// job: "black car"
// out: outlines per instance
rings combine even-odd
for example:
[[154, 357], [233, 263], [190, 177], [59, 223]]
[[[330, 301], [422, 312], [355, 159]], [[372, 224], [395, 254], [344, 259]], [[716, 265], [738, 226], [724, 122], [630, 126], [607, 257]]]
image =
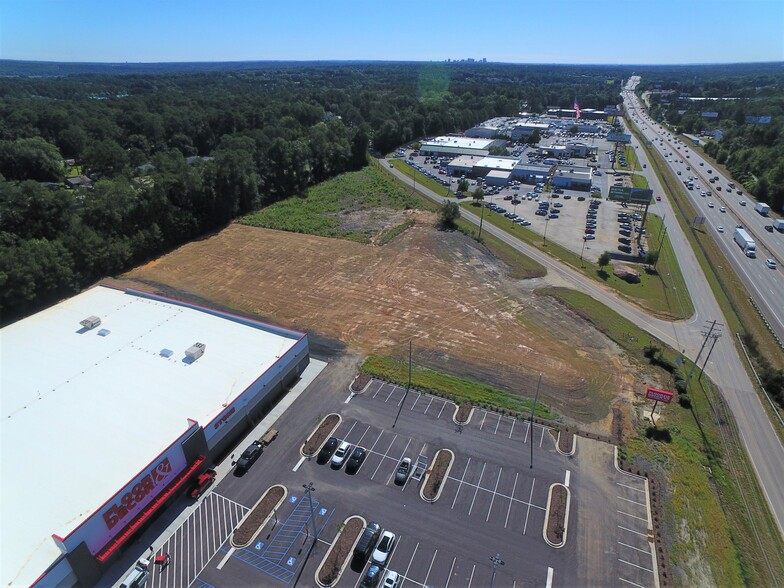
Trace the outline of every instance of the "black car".
[[626, 245], [630, 245], [631, 241], [631, 239], [627, 237], [619, 237], [618, 240], [621, 243]]
[[578, 196], [577, 200], [580, 201], [585, 201], [586, 199], [586, 197], [584, 196]]
[[258, 441], [254, 441], [242, 454], [237, 462], [236, 467], [236, 472], [244, 472], [248, 470], [258, 458], [261, 454], [264, 446]]
[[624, 236], [629, 237], [631, 236], [631, 232], [630, 230], [622, 229], [620, 231], [619, 229], [619, 234], [623, 235]]
[[330, 459], [332, 455], [338, 447], [338, 439], [334, 437], [330, 437], [322, 447], [318, 454], [317, 461], [319, 463], [326, 463]]
[[365, 459], [367, 455], [367, 451], [363, 448], [358, 446], [354, 450], [348, 460], [346, 466], [346, 473], [351, 475], [355, 474], [361, 466]]
[[622, 244], [618, 246], [618, 248], [619, 250], [626, 253], [631, 253], [631, 246], [629, 245]]

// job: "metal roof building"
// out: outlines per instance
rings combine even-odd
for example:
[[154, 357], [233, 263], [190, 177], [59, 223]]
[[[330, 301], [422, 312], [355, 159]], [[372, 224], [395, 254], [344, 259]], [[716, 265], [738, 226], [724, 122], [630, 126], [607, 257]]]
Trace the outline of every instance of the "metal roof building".
[[422, 153], [430, 153], [456, 155], [475, 155], [486, 156], [489, 152], [490, 147], [497, 144], [502, 144], [505, 142], [487, 138], [476, 138], [460, 136], [442, 136], [431, 140], [422, 142], [419, 151]]
[[183, 489], [211, 455], [223, 450], [273, 395], [300, 374], [309, 361], [307, 334], [142, 292], [99, 286], [0, 330], [0, 366], [0, 440], [2, 447], [0, 510], [3, 526], [2, 585], [93, 585], [128, 540], [144, 526], [167, 499]]

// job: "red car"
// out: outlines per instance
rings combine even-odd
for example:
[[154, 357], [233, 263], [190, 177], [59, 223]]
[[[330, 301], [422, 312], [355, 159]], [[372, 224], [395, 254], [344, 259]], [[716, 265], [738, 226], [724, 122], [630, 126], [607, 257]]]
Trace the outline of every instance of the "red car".
[[511, 201], [513, 197], [510, 195], [506, 195], [508, 196], [504, 196], [503, 199], [509, 201], [510, 199]]
[[198, 476], [194, 485], [189, 492], [190, 497], [194, 499], [198, 499], [214, 482], [217, 475], [216, 470], [208, 469]]

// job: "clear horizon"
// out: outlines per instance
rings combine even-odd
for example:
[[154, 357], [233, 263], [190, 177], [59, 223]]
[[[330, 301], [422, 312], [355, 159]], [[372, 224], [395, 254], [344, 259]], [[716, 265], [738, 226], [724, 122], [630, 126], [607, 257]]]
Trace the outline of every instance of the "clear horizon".
[[405, 1], [389, 7], [370, 9], [358, 3], [339, 2], [328, 4], [307, 0], [294, 4], [264, 4], [248, 0], [220, 3], [213, 0], [144, 0], [116, 4], [87, 0], [66, 3], [55, 0], [3, 0], [0, 22], [0, 58], [11, 60], [98, 63], [162, 63], [288, 61], [393, 61], [436, 62], [486, 58], [488, 62], [519, 64], [608, 65], [700, 65], [784, 61], [784, 2], [778, 0], [661, 1], [655, 5], [615, 0], [590, 5], [565, 3], [552, 10], [535, 9], [510, 0], [498, 0], [488, 8], [465, 0], [454, 0], [446, 7]]

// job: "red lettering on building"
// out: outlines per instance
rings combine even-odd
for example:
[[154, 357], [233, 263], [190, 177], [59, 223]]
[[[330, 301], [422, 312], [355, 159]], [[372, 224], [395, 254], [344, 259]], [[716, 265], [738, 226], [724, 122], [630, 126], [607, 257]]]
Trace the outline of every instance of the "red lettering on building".
[[217, 429], [228, 421], [230, 417], [234, 414], [236, 410], [235, 407], [233, 407], [228, 411], [218, 420], [214, 424], [214, 428]]
[[144, 499], [154, 491], [161, 481], [164, 481], [172, 471], [172, 466], [167, 456], [162, 461], [153, 468], [150, 473], [143, 478], [119, 499], [118, 502], [110, 506], [108, 510], [104, 512], [103, 517], [108, 529], [112, 529], [134, 510]]

